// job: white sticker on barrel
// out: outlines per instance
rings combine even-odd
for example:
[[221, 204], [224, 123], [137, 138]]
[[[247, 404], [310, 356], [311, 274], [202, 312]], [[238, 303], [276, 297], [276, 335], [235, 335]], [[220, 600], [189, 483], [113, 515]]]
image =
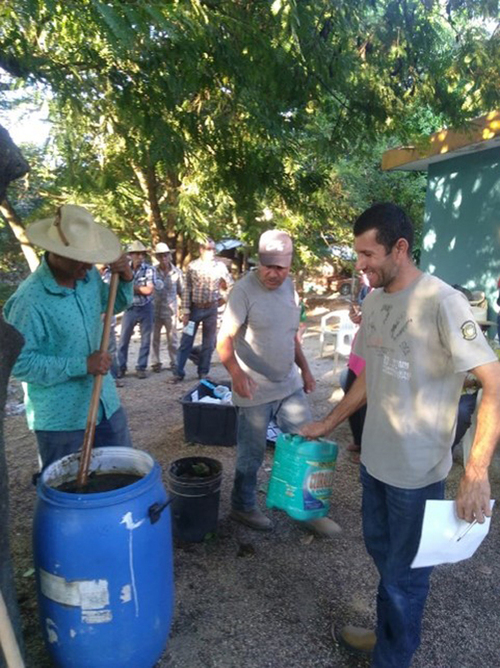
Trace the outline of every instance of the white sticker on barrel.
[[131, 601], [132, 598], [131, 585], [129, 584], [122, 586], [121, 592], [120, 599], [122, 603], [126, 603]]
[[54, 621], [50, 618], [46, 618], [46, 627], [47, 639], [49, 644], [58, 643], [57, 627]]
[[106, 623], [112, 621], [112, 613], [110, 609], [106, 610], [82, 610], [82, 616], [81, 618], [83, 623], [91, 624], [95, 624]]
[[41, 590], [44, 595], [55, 602], [70, 606], [94, 610], [103, 608], [109, 604], [108, 580], [98, 580], [80, 580], [68, 581], [61, 577], [52, 574], [40, 568], [40, 580]]

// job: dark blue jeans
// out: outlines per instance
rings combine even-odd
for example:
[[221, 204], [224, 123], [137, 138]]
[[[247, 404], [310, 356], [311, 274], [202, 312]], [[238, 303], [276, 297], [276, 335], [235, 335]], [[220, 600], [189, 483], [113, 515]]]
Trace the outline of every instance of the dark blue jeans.
[[420, 644], [421, 625], [432, 568], [411, 569], [410, 566], [416, 554], [420, 540], [426, 499], [444, 499], [444, 480], [420, 489], [402, 489], [384, 483], [372, 477], [361, 464], [360, 473], [363, 490], [363, 500], [362, 504], [364, 540], [368, 552], [374, 561], [380, 576], [377, 598], [377, 623], [376, 630], [377, 640], [372, 659], [371, 668], [409, 668], [414, 653]]
[[144, 370], [147, 368], [153, 324], [153, 302], [140, 306], [133, 306], [124, 312], [122, 319], [121, 330], [121, 334], [118, 349], [118, 363], [120, 370], [125, 371], [127, 367], [128, 349], [131, 337], [136, 324], [139, 324], [141, 341], [138, 359], [136, 369]]
[[211, 359], [216, 343], [218, 307], [216, 303], [209, 308], [200, 309], [193, 306], [190, 313], [190, 320], [195, 323], [194, 334], [191, 336], [183, 332], [177, 356], [177, 365], [176, 374], [180, 377], [184, 377], [185, 373], [184, 368], [191, 352], [198, 327], [201, 322], [202, 328], [202, 344], [199, 356], [198, 367], [198, 375], [200, 376], [208, 374], [210, 367]]
[[[36, 430], [35, 434], [38, 444], [40, 463], [42, 469], [65, 456], [77, 452], [81, 449], [85, 432], [84, 430], [66, 431], [54, 431]], [[109, 419], [103, 418], [96, 427], [95, 434], [94, 447], [114, 446], [119, 447], [132, 447], [132, 444], [125, 411], [121, 406]]]

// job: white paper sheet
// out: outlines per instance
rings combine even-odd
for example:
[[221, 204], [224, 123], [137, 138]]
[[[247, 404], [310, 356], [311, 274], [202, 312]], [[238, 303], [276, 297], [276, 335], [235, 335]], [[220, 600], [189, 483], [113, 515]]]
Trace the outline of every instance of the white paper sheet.
[[[411, 566], [413, 568], [427, 567], [445, 563], [454, 563], [471, 557], [475, 552], [488, 533], [491, 519], [486, 516], [484, 524], [475, 523], [471, 524], [457, 517], [455, 507], [455, 500], [427, 500], [425, 510], [421, 538], [419, 548]], [[491, 509], [495, 502], [491, 499]]]

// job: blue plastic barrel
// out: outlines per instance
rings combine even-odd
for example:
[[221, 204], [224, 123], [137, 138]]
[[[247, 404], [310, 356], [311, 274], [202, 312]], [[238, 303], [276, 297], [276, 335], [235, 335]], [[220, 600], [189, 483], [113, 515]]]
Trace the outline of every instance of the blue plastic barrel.
[[275, 507], [284, 510], [293, 518], [297, 520], [306, 521], [326, 516], [329, 510], [333, 487], [338, 447], [336, 443], [324, 440], [310, 441], [298, 435], [280, 434], [276, 442], [275, 454], [266, 503], [269, 508]]
[[167, 494], [162, 484], [160, 467], [148, 453], [130, 448], [108, 447], [93, 450], [89, 472], [138, 474], [142, 478], [117, 490], [86, 494], [62, 492], [56, 489], [62, 483], [76, 479], [80, 455], [70, 455], [54, 463], [43, 472], [37, 487], [38, 499], [34, 521], [33, 545], [40, 619], [47, 649], [58, 668], [152, 668], [166, 647], [172, 619], [174, 590], [173, 577], [171, 523]]

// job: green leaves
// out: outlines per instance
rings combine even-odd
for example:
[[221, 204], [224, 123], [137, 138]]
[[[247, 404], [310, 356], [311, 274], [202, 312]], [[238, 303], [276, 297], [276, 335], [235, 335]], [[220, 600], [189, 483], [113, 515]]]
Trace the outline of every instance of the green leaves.
[[[0, 5], [0, 65], [21, 82], [44, 81], [52, 91], [51, 111], [57, 167], [53, 172], [54, 198], [88, 198], [129, 235], [135, 226], [149, 226], [153, 235], [164, 226], [172, 239], [176, 234], [193, 237], [207, 232], [217, 237], [229, 232], [253, 239], [269, 221], [261, 218], [266, 207], [273, 211], [273, 223], [289, 226], [312, 247], [327, 223], [339, 238], [348, 238], [350, 219], [363, 204], [376, 197], [377, 187], [388, 196], [403, 197], [405, 190], [395, 178], [384, 180], [371, 156], [384, 141], [413, 141], [447, 123], [456, 124], [499, 105], [500, 51], [498, 34], [490, 35], [479, 18], [492, 15], [497, 3], [492, 0], [450, 0], [445, 4], [431, 0], [317, 0], [313, 3], [293, 0], [193, 0], [185, 2], [158, 0], [18, 0]], [[137, 174], [150, 174], [149, 186], [142, 185]], [[369, 159], [370, 170], [364, 174], [363, 160]]]

